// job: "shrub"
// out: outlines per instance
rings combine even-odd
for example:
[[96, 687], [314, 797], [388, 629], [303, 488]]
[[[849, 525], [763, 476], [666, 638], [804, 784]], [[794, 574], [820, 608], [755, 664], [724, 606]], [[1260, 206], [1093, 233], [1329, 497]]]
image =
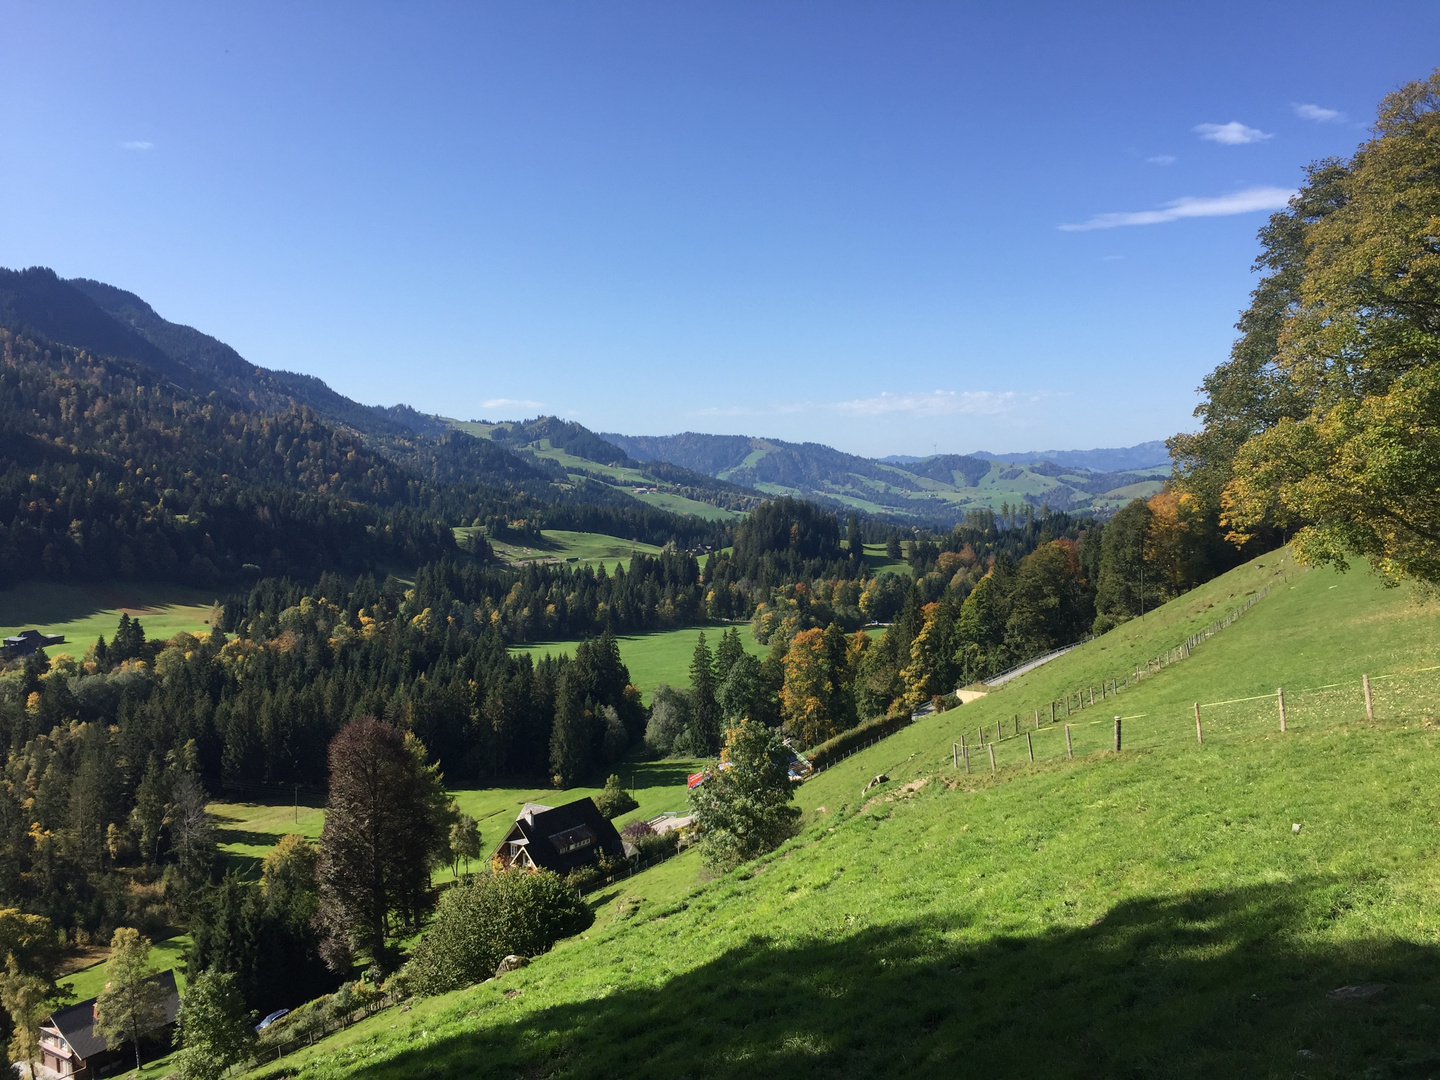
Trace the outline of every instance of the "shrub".
[[405, 990], [422, 995], [438, 994], [479, 982], [493, 975], [498, 964], [509, 953], [531, 958], [546, 951], [557, 941], [585, 930], [593, 921], [593, 914], [570, 884], [551, 872], [506, 871], [482, 876], [473, 884], [450, 888], [442, 897], [430, 929], [401, 973]]
[[822, 769], [843, 757], [852, 750], [873, 740], [893, 734], [913, 722], [908, 711], [900, 715], [881, 717], [863, 723], [847, 730], [806, 752], [805, 756], [815, 770]]
[[597, 807], [604, 817], [611, 819], [637, 808], [639, 804], [624, 788], [618, 775], [612, 774], [608, 779], [601, 794], [595, 800]]

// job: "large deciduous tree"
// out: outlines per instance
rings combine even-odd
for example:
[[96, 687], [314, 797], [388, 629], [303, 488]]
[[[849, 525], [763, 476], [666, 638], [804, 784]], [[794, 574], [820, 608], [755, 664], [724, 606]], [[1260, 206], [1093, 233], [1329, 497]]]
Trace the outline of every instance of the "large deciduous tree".
[[789, 777], [788, 752], [777, 732], [754, 720], [744, 720], [727, 730], [725, 747], [718, 767], [692, 792], [691, 799], [705, 860], [713, 866], [729, 867], [769, 851], [794, 834], [801, 811], [793, 805], [792, 782]]
[[107, 983], [94, 1004], [94, 1030], [112, 1046], [128, 1041], [133, 1045], [137, 1071], [141, 1065], [141, 1044], [144, 1039], [162, 1030], [166, 1022], [165, 993], [149, 964], [151, 941], [133, 928], [121, 927], [116, 929], [111, 942], [111, 954], [106, 965]]
[[[1295, 529], [1292, 545], [1300, 561], [1344, 568], [1350, 558], [1366, 558], [1389, 584], [1409, 579], [1432, 585], [1440, 581], [1440, 240], [1440, 76], [1439, 71], [1384, 98], [1372, 136], [1347, 163], [1317, 165], [1287, 214], [1272, 220], [1274, 228], [1287, 234], [1274, 286], [1285, 295], [1273, 305], [1274, 347], [1269, 348], [1269, 329], [1242, 382], [1265, 393], [1238, 394], [1233, 408], [1217, 383], [1207, 382], [1206, 427], [1198, 436], [1177, 438], [1181, 486], [1208, 497], [1216, 487], [1230, 538], [1240, 543], [1273, 528]], [[1224, 468], [1225, 454], [1201, 452], [1220, 444], [1236, 446]]]
[[366, 955], [381, 972], [390, 970], [395, 956], [390, 943], [400, 929], [417, 930], [432, 870], [445, 862], [448, 853], [449, 807], [437, 767], [427, 763], [425, 749], [417, 739], [369, 716], [346, 724], [331, 742], [329, 797], [317, 875], [320, 898], [319, 918], [326, 932], [326, 957], [337, 970], [344, 965], [352, 949]]

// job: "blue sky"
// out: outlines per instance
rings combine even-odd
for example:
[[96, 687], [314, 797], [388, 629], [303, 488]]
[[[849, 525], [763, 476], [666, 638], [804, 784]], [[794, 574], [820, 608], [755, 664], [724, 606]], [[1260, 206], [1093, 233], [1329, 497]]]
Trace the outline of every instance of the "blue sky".
[[1190, 426], [1198, 381], [1225, 356], [1250, 288], [1256, 229], [1312, 159], [1353, 152], [1384, 93], [1440, 65], [1440, 7], [1432, 3], [1168, 5], [828, 3], [343, 4], [0, 3], [0, 266], [46, 265], [134, 290], [165, 316], [220, 336], [256, 364], [312, 373], [354, 398], [468, 418], [502, 419], [553, 411], [598, 429], [654, 435], [689, 429], [820, 441], [866, 455], [1127, 445]]

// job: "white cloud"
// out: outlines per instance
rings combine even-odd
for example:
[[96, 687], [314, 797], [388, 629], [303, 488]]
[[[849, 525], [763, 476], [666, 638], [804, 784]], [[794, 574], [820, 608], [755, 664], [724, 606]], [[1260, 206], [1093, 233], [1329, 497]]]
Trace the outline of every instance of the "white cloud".
[[1303, 119], [1319, 122], [1344, 122], [1346, 118], [1344, 114], [1337, 110], [1326, 108], [1312, 104], [1293, 103], [1292, 107], [1297, 116]]
[[125, 141], [120, 144], [121, 148], [131, 151], [147, 151], [153, 149], [154, 145], [151, 141]]
[[487, 409], [539, 410], [544, 408], [544, 402], [524, 399], [494, 398], [483, 401], [482, 406]]
[[1164, 166], [1173, 164], [1177, 159], [1174, 155], [1162, 154], [1147, 158], [1147, 163]]
[[1225, 124], [1203, 123], [1195, 126], [1194, 130], [1204, 139], [1226, 145], [1241, 145], [1259, 142], [1270, 139], [1272, 135], [1255, 128], [1249, 127], [1237, 121], [1232, 121]]
[[1295, 193], [1293, 189], [1274, 187], [1256, 187], [1217, 197], [1183, 197], [1166, 204], [1161, 209], [1133, 212], [1115, 212], [1098, 214], [1084, 223], [1058, 225], [1061, 231], [1084, 231], [1125, 226], [1157, 224], [1186, 218], [1224, 216], [1284, 208]]
[[884, 392], [877, 396], [836, 403], [832, 406], [841, 413], [853, 415], [873, 415], [904, 414], [916, 416], [934, 416], [964, 414], [994, 414], [1010, 411], [1022, 396], [1014, 392], [970, 391], [962, 392], [936, 390], [928, 393], [912, 393], [892, 394]]
[[712, 407], [695, 411], [696, 415], [735, 416], [786, 415], [800, 413], [827, 413], [851, 416], [871, 416], [902, 415], [914, 417], [931, 417], [966, 414], [994, 415], [1009, 412], [1019, 405], [1036, 400], [1042, 395], [1013, 392], [936, 390], [931, 392], [883, 393], [870, 397], [832, 402], [776, 402], [753, 406]]

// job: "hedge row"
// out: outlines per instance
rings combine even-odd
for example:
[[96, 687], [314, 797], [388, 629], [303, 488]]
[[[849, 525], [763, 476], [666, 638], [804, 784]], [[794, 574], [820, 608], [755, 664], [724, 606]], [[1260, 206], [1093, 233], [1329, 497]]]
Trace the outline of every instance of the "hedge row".
[[912, 723], [912, 717], [908, 713], [872, 719], [847, 730], [806, 752], [805, 757], [816, 771], [824, 769], [857, 748], [876, 739], [891, 735]]

